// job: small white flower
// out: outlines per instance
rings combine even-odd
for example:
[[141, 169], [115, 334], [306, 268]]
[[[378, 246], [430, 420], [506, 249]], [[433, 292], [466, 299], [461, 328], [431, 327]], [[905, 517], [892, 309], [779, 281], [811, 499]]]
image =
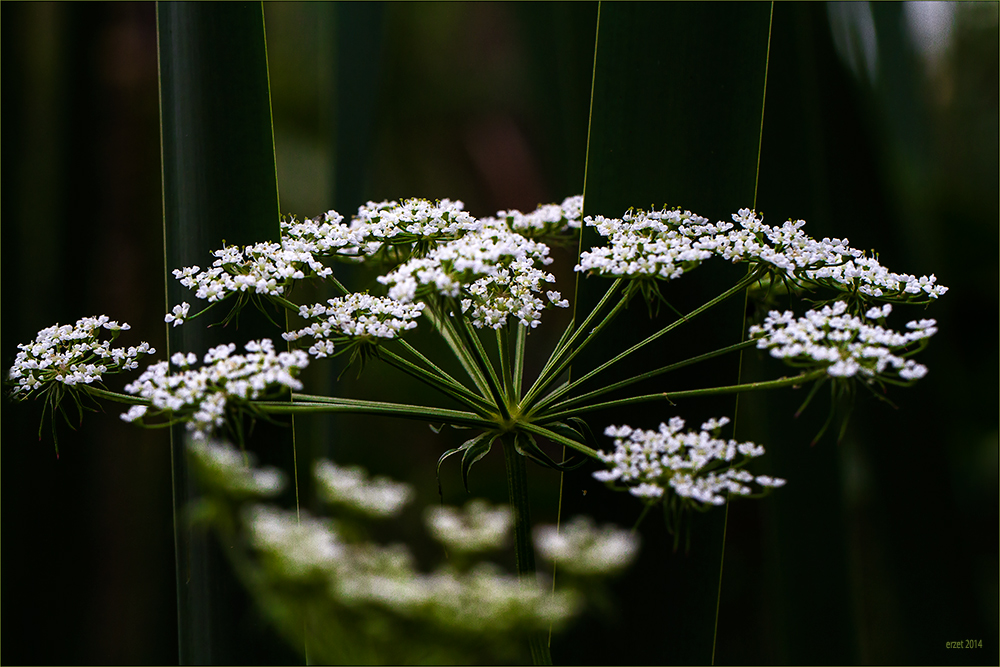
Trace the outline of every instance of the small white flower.
[[121, 415], [122, 419], [127, 422], [132, 422], [143, 417], [148, 410], [148, 406], [142, 405], [133, 405], [128, 411], [128, 412]]
[[172, 309], [172, 314], [167, 314], [164, 319], [164, 323], [173, 323], [174, 327], [181, 325], [184, 321], [188, 314], [190, 306], [187, 302], [183, 302]]

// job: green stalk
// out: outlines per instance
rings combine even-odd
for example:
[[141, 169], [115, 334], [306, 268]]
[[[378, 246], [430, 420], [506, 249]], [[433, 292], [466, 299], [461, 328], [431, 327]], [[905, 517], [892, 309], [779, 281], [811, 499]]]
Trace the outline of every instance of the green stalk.
[[491, 405], [479, 396], [468, 391], [465, 387], [443, 379], [439, 376], [420, 367], [388, 350], [380, 349], [379, 354], [382, 360], [409, 375], [440, 391], [453, 399], [466, 405], [483, 416], [490, 414]]
[[589, 412], [650, 401], [665, 400], [672, 402], [676, 399], [728, 394], [773, 389], [804, 384], [826, 376], [826, 369], [820, 369], [789, 378], [726, 386], [673, 392], [661, 392], [589, 405], [548, 414], [540, 422], [545, 423], [554, 422]]
[[[517, 453], [513, 441], [513, 434], [506, 434], [503, 439], [503, 448], [507, 475], [510, 506], [514, 516], [515, 550], [516, 569], [520, 578], [533, 580], [535, 575], [534, 551], [531, 536], [531, 526], [526, 467], [524, 457]], [[534, 632], [528, 637], [533, 663], [537, 665], [551, 665], [552, 661], [547, 639], [543, 633]]]
[[513, 377], [512, 381], [514, 394], [513, 399], [516, 403], [520, 404], [523, 378], [525, 348], [527, 331], [527, 327], [523, 326], [518, 326], [515, 341], [515, 346], [513, 366]]
[[485, 376], [489, 390], [493, 397], [502, 418], [506, 420], [511, 417], [504, 394], [494, 368], [476, 332], [469, 321], [464, 317], [460, 318], [461, 326], [459, 332], [473, 352], [475, 361], [481, 372], [485, 370]]
[[573, 344], [576, 340], [601, 310], [623, 281], [621, 278], [615, 280], [602, 299], [565, 344], [553, 352], [538, 378], [525, 397], [523, 404], [530, 405], [534, 398], [558, 378], [565, 369], [572, 361], [628, 303], [623, 297], [605, 317], [587, 336], [578, 348], [573, 349]]
[[538, 424], [530, 423], [520, 424], [521, 430], [535, 434], [575, 450], [586, 455], [591, 458], [598, 459], [597, 452], [589, 447], [583, 444], [559, 434]]
[[[280, 238], [279, 217], [263, 8], [259, 3], [156, 3], [157, 25], [165, 286], [167, 304], [180, 303], [188, 294], [171, 275], [171, 269], [205, 263], [209, 250], [225, 243], [241, 246]], [[236, 578], [216, 541], [180, 520], [186, 507], [200, 497], [198, 485], [191, 475], [184, 451], [185, 429], [174, 427], [171, 431], [171, 459], [174, 496], [179, 658], [180, 664], [247, 664], [251, 662], [287, 663], [296, 658], [284, 646], [279, 654], [273, 632], [255, 616], [244, 587]], [[201, 354], [214, 345], [274, 336], [274, 330], [261, 318], [245, 315], [237, 328], [169, 327], [166, 355], [177, 350]], [[265, 461], [289, 470], [295, 464], [289, 432], [261, 426], [247, 446], [258, 451]]]
[[499, 362], [500, 366], [500, 375], [503, 385], [503, 393], [505, 398], [512, 406], [514, 402], [513, 377], [509, 348], [509, 333], [506, 326], [511, 326], [509, 320], [506, 325], [496, 330], [496, 338]]
[[254, 408], [268, 414], [342, 413], [359, 414], [374, 414], [432, 422], [443, 422], [454, 425], [487, 428], [496, 427], [495, 421], [482, 418], [474, 413], [442, 408], [356, 399], [335, 398], [300, 394], [292, 394], [292, 403], [273, 401], [256, 401], [252, 403]]
[[[704, 304], [687, 315], [675, 320], [666, 326], [635, 345], [576, 380], [573, 385], [578, 386], [635, 352], [697, 316], [730, 298], [741, 293], [747, 287], [758, 279], [767, 270], [764, 265], [746, 276], [738, 283], [727, 291]], [[568, 391], [571, 385], [567, 384], [553, 392], [546, 399], [547, 403]], [[533, 410], [528, 414], [533, 414], [537, 406], [533, 406]]]
[[467, 348], [460, 342], [461, 338], [450, 319], [442, 313], [438, 313], [434, 307], [429, 307], [424, 311], [430, 318], [433, 324], [456, 357], [466, 372], [483, 395], [487, 397], [491, 393], [489, 385], [485, 377], [477, 365], [474, 358]]
[[455, 387], [464, 389], [471, 396], [482, 398], [467, 389], [468, 388], [431, 361], [424, 355], [404, 340], [400, 338], [394, 339], [399, 345], [412, 354], [419, 360], [424, 363], [427, 368], [435, 373], [443, 380]]
[[[735, 351], [741, 350], [752, 345], [756, 344], [757, 340], [748, 340], [665, 366], [601, 388], [561, 402], [552, 406], [552, 410], [563, 409], [575, 404], [589, 400], [596, 397], [666, 373]], [[581, 385], [589, 377], [585, 377], [561, 387], [544, 398], [536, 406], [536, 411], [540, 412], [558, 396], [571, 391]]]
[[83, 389], [92, 396], [102, 398], [119, 403], [133, 405], [149, 405], [149, 400], [141, 397], [114, 392], [87, 385]]

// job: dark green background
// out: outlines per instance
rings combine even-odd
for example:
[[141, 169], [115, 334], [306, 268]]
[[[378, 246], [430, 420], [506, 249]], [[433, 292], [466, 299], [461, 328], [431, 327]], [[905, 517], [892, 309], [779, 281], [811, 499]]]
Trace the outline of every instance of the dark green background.
[[[804, 217], [811, 235], [848, 237], [856, 247], [877, 249], [884, 264], [897, 271], [934, 274], [952, 291], [926, 312], [912, 308], [902, 317], [936, 317], [941, 330], [921, 359], [931, 371], [914, 389], [890, 392], [898, 410], [861, 395], [845, 441], [808, 445], [826, 411], [822, 396], [799, 420], [791, 419], [801, 397], [793, 392], [741, 399], [738, 435], [768, 446], [767, 467], [791, 482], [764, 502], [734, 504], [729, 515], [717, 663], [997, 663], [998, 32], [996, 4], [979, 5], [959, 13], [951, 49], [937, 69], [929, 69], [911, 45], [901, 4], [872, 5], [879, 60], [876, 79], [854, 73], [835, 49], [828, 9], [823, 4], [776, 4], [756, 206], [771, 224]], [[265, 7], [281, 211], [311, 216], [333, 206], [347, 215], [364, 200], [414, 196], [461, 198], [474, 215], [561, 199], [582, 190], [597, 6], [585, 4], [282, 4]], [[154, 5], [2, 3], [3, 177], [2, 362], [42, 327], [100, 313], [134, 325], [122, 342], [148, 341], [166, 350]], [[40, 407], [3, 401], [2, 663], [169, 663], [177, 660], [169, 448], [163, 433], [143, 432], [121, 423], [115, 411], [87, 417], [83, 430], [62, 429], [60, 460], [36, 434]], [[753, 72], [761, 46], [735, 47], [755, 40], [763, 5], [604, 6], [601, 45], [637, 62], [622, 73], [595, 89], [595, 126], [610, 151], [640, 145], [630, 172], [593, 157], [588, 206], [619, 215], [626, 205], [680, 205], [717, 220], [751, 203], [742, 172], [726, 171], [749, 149], [737, 139], [760, 131], [742, 96], [730, 104], [707, 73], [712, 65]], [[703, 662], [708, 627], [688, 613], [699, 601], [685, 598], [680, 574], [719, 553], [696, 543], [688, 556], [672, 554], [658, 522], [649, 520], [641, 562], [614, 587], [615, 610], [585, 619], [552, 647], [556, 661], [593, 664]], [[420, 428], [357, 418], [302, 425], [324, 439], [313, 448], [416, 483], [423, 503], [435, 501], [434, 460], [461, 435], [438, 438]], [[628, 525], [637, 507], [580, 473], [566, 479], [571, 509]], [[683, 347], [739, 338], [739, 310], [671, 342]], [[359, 382], [315, 374], [310, 381], [338, 392], [376, 392], [396, 377], [376, 370]], [[498, 455], [473, 471], [473, 492], [504, 498]], [[707, 265], [670, 289], [679, 306], [726, 272]], [[554, 514], [556, 475], [532, 471], [541, 519]], [[688, 422], [733, 411], [729, 401], [679, 405]], [[744, 379], [780, 374], [776, 361], [745, 354]], [[636, 414], [646, 429], [675, 414], [665, 406]], [[446, 501], [463, 501], [457, 469], [445, 472]], [[946, 652], [945, 641], [983, 639], [984, 649]], [[721, 165], [707, 178], [679, 153]], [[719, 517], [709, 513], [695, 530], [713, 535]], [[748, 95], [760, 94], [758, 81], [741, 78]], [[735, 376], [735, 362], [713, 370]], [[615, 114], [630, 114], [629, 124], [615, 125]], [[557, 275], [571, 281], [566, 258]]]

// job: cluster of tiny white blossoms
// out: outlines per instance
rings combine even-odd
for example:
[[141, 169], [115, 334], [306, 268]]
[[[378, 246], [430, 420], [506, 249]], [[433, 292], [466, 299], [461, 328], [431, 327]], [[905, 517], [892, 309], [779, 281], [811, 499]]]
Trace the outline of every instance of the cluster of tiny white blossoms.
[[584, 222], [609, 239], [609, 244], [583, 252], [576, 270], [614, 277], [676, 279], [709, 257], [718, 256], [734, 262], [750, 262], [767, 264], [802, 286], [819, 285], [845, 292], [899, 302], [919, 302], [939, 298], [948, 288], [936, 284], [936, 277], [893, 273], [881, 266], [877, 260], [849, 246], [846, 239], [814, 239], [802, 231], [805, 221], [789, 221], [778, 227], [764, 224], [761, 217], [749, 209], [742, 209], [732, 216], [735, 223], [726, 222], [710, 223], [704, 218], [688, 212], [672, 211], [630, 211], [621, 219], [598, 216], [584, 218]]
[[539, 237], [557, 237], [572, 234], [581, 228], [581, 221], [583, 201], [582, 194], [565, 198], [561, 204], [549, 204], [541, 205], [534, 211], [530, 213], [523, 213], [517, 210], [501, 210], [495, 216], [506, 223], [511, 230], [530, 238]]
[[329, 504], [347, 508], [353, 511], [375, 518], [387, 518], [397, 515], [412, 498], [414, 494], [411, 486], [395, 482], [385, 477], [370, 478], [365, 470], [358, 466], [343, 467], [325, 459], [315, 463], [314, 472], [320, 498]]
[[597, 528], [589, 517], [579, 516], [558, 529], [552, 526], [538, 526], [534, 532], [535, 544], [541, 557], [559, 566], [560, 571], [581, 576], [616, 573], [628, 567], [638, 554], [639, 538], [635, 533], [609, 525]]
[[[898, 353], [915, 343], [926, 344], [926, 340], [937, 332], [936, 321], [930, 318], [906, 323], [908, 331], [900, 333], [866, 321], [859, 317], [847, 314], [847, 302], [838, 301], [821, 309], [807, 311], [804, 317], [796, 318], [792, 312], [771, 311], [762, 325], [750, 326], [750, 337], [759, 338], [757, 348], [770, 350], [770, 355], [795, 365], [816, 365], [825, 368], [829, 376], [838, 377], [884, 378], [894, 376], [906, 381], [916, 380], [926, 375], [928, 368]], [[870, 320], [882, 320], [891, 313], [891, 304], [868, 309], [865, 316]]]
[[[329, 596], [336, 606], [350, 614], [362, 609], [386, 613], [410, 623], [417, 619], [439, 630], [458, 632], [518, 632], [541, 629], [568, 619], [580, 607], [577, 593], [565, 590], [553, 594], [534, 582], [501, 572], [490, 564], [479, 564], [464, 572], [447, 565], [427, 574], [419, 571], [409, 550], [403, 545], [388, 546], [355, 540], [342, 530], [346, 524], [261, 504], [249, 504], [240, 515], [250, 532], [250, 542], [266, 568], [266, 575], [281, 580], [327, 584], [313, 589]], [[211, 443], [190, 447], [195, 468], [211, 495], [246, 499], [253, 495], [273, 495], [284, 481], [278, 478], [259, 479], [252, 468], [248, 468], [242, 454], [230, 445]], [[345, 470], [328, 461], [321, 461], [313, 470], [321, 489], [340, 486]], [[346, 494], [357, 498], [360, 489], [373, 483], [366, 472], [359, 469], [346, 474], [352, 481]], [[499, 522], [505, 533], [510, 530], [509, 509], [506, 520], [498, 521], [491, 513], [484, 523], [492, 525], [486, 532], [494, 533]], [[373, 504], [383, 507], [402, 505], [397, 500], [386, 503], [383, 499]], [[360, 505], [373, 506], [365, 499]], [[407, 486], [384, 480], [401, 488]], [[442, 543], [451, 545], [448, 537]]]
[[711, 224], [707, 219], [687, 211], [671, 210], [651, 211], [631, 210], [620, 219], [598, 216], [585, 218], [586, 225], [593, 227], [603, 236], [609, 238], [609, 245], [596, 247], [582, 253], [576, 270], [607, 276], [631, 278], [654, 277], [669, 280], [679, 277], [713, 255], [719, 243], [715, 236], [723, 229], [719, 226]]
[[793, 280], [802, 283], [813, 283], [851, 293], [857, 292], [870, 297], [899, 301], [919, 301], [937, 298], [947, 292], [947, 287], [937, 285], [935, 275], [918, 277], [890, 272], [874, 258], [868, 257], [861, 251], [850, 247], [846, 239], [827, 238], [817, 241], [802, 231], [805, 221], [789, 221], [778, 227], [764, 224], [761, 217], [749, 209], [742, 209], [732, 217], [739, 227], [718, 238], [719, 244], [717, 252], [726, 259], [767, 263], [781, 270]]
[[[548, 246], [511, 231], [507, 226], [494, 221], [482, 230], [436, 246], [425, 257], [413, 258], [378, 280], [389, 287], [389, 298], [410, 302], [429, 294], [461, 298], [463, 311], [469, 312], [473, 326], [501, 328], [509, 316], [516, 316], [523, 326], [537, 326], [546, 303], [538, 296], [543, 290], [542, 283], [554, 283], [555, 277], [537, 267], [552, 263]], [[546, 291], [548, 303], [560, 307], [569, 307], [558, 291]]]
[[[233, 401], [246, 402], [264, 397], [279, 388], [301, 389], [302, 385], [295, 377], [301, 369], [308, 365], [308, 355], [302, 350], [276, 353], [272, 341], [265, 339], [246, 343], [246, 355], [233, 354], [236, 348], [234, 344], [221, 345], [208, 351], [200, 368], [187, 368], [197, 362], [197, 357], [192, 353], [185, 355], [179, 352], [172, 356], [170, 362], [181, 370], [171, 375], [167, 360], [152, 365], [134, 382], [125, 387], [126, 391], [149, 400], [152, 407], [162, 413], [191, 413], [185, 424], [195, 440], [203, 440], [225, 423], [225, 411], [227, 404]], [[142, 419], [150, 406], [137, 405], [121, 416], [123, 420], [131, 422]]]
[[[332, 269], [319, 262], [310, 252], [285, 248], [281, 244], [264, 242], [242, 248], [235, 246], [227, 246], [212, 253], [216, 258], [211, 268], [203, 271], [197, 266], [174, 269], [173, 274], [184, 286], [194, 290], [197, 298], [211, 302], [220, 301], [233, 294], [249, 292], [272, 296], [281, 296], [293, 280], [299, 280], [313, 274], [324, 277], [332, 274]], [[169, 314], [166, 321], [181, 319], [175, 310], [173, 320]]]
[[274, 467], [257, 468], [252, 453], [242, 453], [224, 442], [213, 440], [203, 440], [188, 442], [188, 452], [196, 458], [203, 475], [209, 477], [212, 485], [235, 497], [268, 497], [277, 495], [284, 486], [284, 474]]
[[513, 518], [509, 508], [504, 506], [493, 507], [481, 499], [471, 500], [462, 510], [453, 507], [437, 506], [428, 508], [425, 514], [425, 518], [428, 529], [439, 542], [455, 552], [466, 553], [477, 553], [501, 548], [508, 539], [513, 523]]
[[[55, 382], [70, 386], [100, 382], [104, 375], [136, 369], [141, 358], [156, 351], [146, 342], [127, 348], [110, 346], [122, 331], [130, 329], [129, 324], [112, 321], [104, 314], [97, 317], [85, 317], [77, 321], [75, 325], [54, 325], [38, 332], [34, 341], [26, 344], [18, 344], [19, 351], [8, 373], [8, 380], [13, 386], [10, 394], [14, 400], [25, 400], [35, 391]], [[102, 329], [110, 332], [111, 340], [99, 340]]]
[[[764, 454], [764, 448], [751, 442], [740, 443], [715, 437], [722, 426], [729, 422], [728, 418], [713, 419], [701, 425], [701, 431], [682, 431], [686, 422], [679, 417], [674, 417], [666, 424], [661, 423], [658, 431], [645, 431], [626, 426], [609, 426], [604, 434], [615, 438], [615, 449], [613, 453], [598, 452], [598, 456], [610, 469], [592, 473], [598, 481], [626, 484], [632, 495], [650, 500], [661, 498], [669, 488], [678, 496], [691, 499], [707, 505], [725, 504], [726, 494], [749, 495], [753, 490], [747, 485], [753, 482], [762, 488], [783, 486], [786, 480], [764, 476], [756, 476], [738, 467], [731, 467], [720, 473], [712, 472], [711, 468], [726, 464], [737, 466]], [[743, 458], [733, 465], [737, 453]]]
[[299, 316], [313, 320], [312, 324], [300, 330], [281, 334], [286, 341], [294, 341], [306, 336], [316, 339], [316, 343], [308, 349], [310, 354], [319, 358], [332, 355], [336, 341], [352, 338], [380, 338], [391, 339], [417, 326], [416, 319], [425, 307], [424, 303], [404, 303], [387, 297], [376, 297], [363, 293], [353, 293], [346, 296], [328, 300], [327, 305], [319, 304], [299, 307]]
[[560, 624], [574, 614], [580, 606], [578, 596], [571, 590], [548, 592], [540, 585], [500, 571], [489, 563], [480, 563], [465, 572], [446, 567], [427, 573], [418, 570], [408, 549], [400, 545], [384, 546], [369, 542], [353, 543], [346, 541], [333, 524], [308, 515], [257, 505], [245, 513], [251, 533], [253, 546], [269, 565], [270, 575], [295, 580], [326, 580], [325, 591], [350, 614], [360, 609], [377, 610], [412, 622], [417, 619], [439, 630], [466, 633], [504, 633], [548, 628], [551, 623]]
[[463, 202], [445, 199], [434, 203], [426, 199], [410, 198], [401, 203], [394, 201], [370, 202], [360, 207], [350, 223], [345, 223], [342, 214], [332, 210], [315, 219], [281, 221], [282, 247], [311, 253], [319, 257], [332, 257], [340, 259], [360, 259], [369, 258], [388, 248], [395, 248], [407, 256], [415, 245], [453, 239], [467, 232], [481, 229], [481, 223], [465, 211]]

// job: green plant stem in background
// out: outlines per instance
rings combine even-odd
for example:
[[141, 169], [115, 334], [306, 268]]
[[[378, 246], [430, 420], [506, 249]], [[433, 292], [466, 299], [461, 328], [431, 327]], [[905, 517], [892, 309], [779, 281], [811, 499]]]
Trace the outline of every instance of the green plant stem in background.
[[[521, 578], [533, 578], [535, 574], [534, 550], [531, 537], [531, 527], [525, 458], [516, 451], [513, 433], [503, 437], [503, 447], [507, 477], [509, 501], [514, 517], [514, 533], [516, 570]], [[536, 631], [528, 638], [533, 662], [537, 665], [552, 665], [552, 660], [546, 635]]]
[[[260, 3], [156, 3], [160, 101], [162, 188], [163, 198], [164, 276], [167, 304], [181, 303], [185, 291], [170, 274], [174, 268], [204, 263], [207, 249], [230, 245], [246, 245], [279, 237], [279, 214], [263, 11]], [[182, 664], [243, 664], [256, 661], [287, 663], [295, 655], [278, 644], [272, 630], [248, 632], [247, 617], [233, 610], [249, 610], [247, 596], [211, 537], [189, 528], [178, 517], [201, 493], [189, 472], [184, 450], [185, 428], [171, 428], [171, 454], [174, 498], [179, 660]], [[240, 322], [236, 341], [232, 330], [169, 327], [167, 357], [171, 350], [202, 354], [217, 344], [274, 337], [274, 329], [253, 315]], [[248, 446], [267, 454], [263, 459], [289, 471], [295, 464], [291, 434], [258, 429]]]

